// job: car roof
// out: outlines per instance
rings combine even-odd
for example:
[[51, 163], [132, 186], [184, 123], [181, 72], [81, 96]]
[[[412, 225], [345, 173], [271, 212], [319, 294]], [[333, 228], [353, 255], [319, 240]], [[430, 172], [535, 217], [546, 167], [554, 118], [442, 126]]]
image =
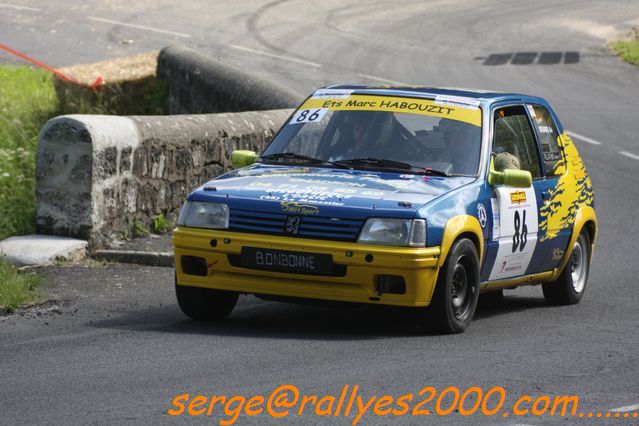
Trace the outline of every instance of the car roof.
[[478, 100], [481, 104], [490, 104], [502, 101], [510, 101], [515, 100], [525, 102], [538, 102], [546, 105], [546, 101], [541, 98], [518, 93], [512, 93], [462, 88], [455, 88], [423, 86], [377, 86], [355, 85], [331, 85], [323, 88], [328, 89], [352, 90], [356, 93], [369, 94], [382, 94], [392, 96], [423, 97], [428, 98], [434, 98], [438, 96], [453, 96], [469, 98]]

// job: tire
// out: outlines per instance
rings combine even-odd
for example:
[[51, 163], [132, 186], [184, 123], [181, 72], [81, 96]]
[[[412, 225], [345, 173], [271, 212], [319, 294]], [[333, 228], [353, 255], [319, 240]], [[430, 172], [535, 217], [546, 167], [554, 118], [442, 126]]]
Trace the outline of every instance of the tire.
[[183, 313], [189, 317], [196, 320], [213, 321], [219, 321], [225, 319], [232, 311], [235, 306], [238, 299], [238, 293], [226, 291], [178, 285], [176, 281], [175, 287], [178, 304]]
[[587, 232], [583, 230], [575, 242], [570, 259], [559, 276], [555, 281], [543, 283], [542, 285], [543, 295], [547, 302], [553, 305], [566, 305], [577, 304], [581, 299], [585, 292], [590, 268], [591, 252], [590, 238]]
[[440, 270], [435, 290], [431, 304], [427, 309], [422, 325], [429, 330], [447, 334], [464, 332], [472, 319], [476, 309], [479, 295], [479, 257], [474, 244], [469, 239], [463, 238], [454, 243], [443, 266]]
[[479, 299], [479, 305], [484, 308], [488, 308], [490, 309], [502, 307], [504, 303], [504, 294], [502, 288], [497, 290], [492, 291], [485, 293], [481, 293]]

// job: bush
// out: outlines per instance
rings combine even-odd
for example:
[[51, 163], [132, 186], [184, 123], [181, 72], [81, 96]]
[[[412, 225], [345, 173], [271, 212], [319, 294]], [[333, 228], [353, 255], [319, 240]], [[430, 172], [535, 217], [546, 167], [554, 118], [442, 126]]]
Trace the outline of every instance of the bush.
[[163, 234], [170, 229], [172, 225], [170, 221], [167, 220], [165, 216], [162, 213], [154, 218], [151, 224], [151, 231], [156, 234]]

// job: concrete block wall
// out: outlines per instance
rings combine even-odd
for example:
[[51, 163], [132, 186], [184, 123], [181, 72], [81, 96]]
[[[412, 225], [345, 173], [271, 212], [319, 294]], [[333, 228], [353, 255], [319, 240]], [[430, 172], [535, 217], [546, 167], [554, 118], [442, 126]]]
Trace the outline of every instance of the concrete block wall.
[[93, 248], [99, 248], [111, 239], [131, 229], [136, 219], [147, 225], [159, 213], [175, 220], [187, 194], [202, 183], [226, 171], [231, 170], [230, 153], [237, 149], [262, 150], [290, 114], [292, 110], [274, 110], [269, 111], [199, 115], [163, 116], [132, 116], [128, 117], [75, 115], [57, 117], [47, 122], [41, 131], [37, 156], [36, 183], [37, 212], [36, 217], [37, 232], [43, 234], [67, 236], [89, 240]]
[[167, 91], [165, 114], [193, 114], [266, 110], [296, 107], [303, 99], [303, 95], [295, 93], [286, 88], [229, 66], [218, 60], [203, 55], [183, 46], [170, 46], [161, 50], [158, 57], [157, 70], [157, 78], [165, 84]]

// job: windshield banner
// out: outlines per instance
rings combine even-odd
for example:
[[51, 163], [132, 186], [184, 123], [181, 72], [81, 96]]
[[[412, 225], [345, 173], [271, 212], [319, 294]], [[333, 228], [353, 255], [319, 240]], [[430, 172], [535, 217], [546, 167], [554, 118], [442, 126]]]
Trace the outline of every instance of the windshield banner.
[[348, 97], [343, 97], [347, 94], [341, 94], [333, 98], [317, 97], [310, 97], [299, 109], [295, 116], [297, 117], [305, 111], [309, 111], [297, 122], [313, 122], [316, 117], [323, 116], [327, 110], [334, 111], [354, 110], [371, 111], [379, 111], [427, 115], [460, 121], [481, 127], [481, 110], [471, 105], [438, 102], [437, 100], [401, 97], [355, 94], [349, 94]]

